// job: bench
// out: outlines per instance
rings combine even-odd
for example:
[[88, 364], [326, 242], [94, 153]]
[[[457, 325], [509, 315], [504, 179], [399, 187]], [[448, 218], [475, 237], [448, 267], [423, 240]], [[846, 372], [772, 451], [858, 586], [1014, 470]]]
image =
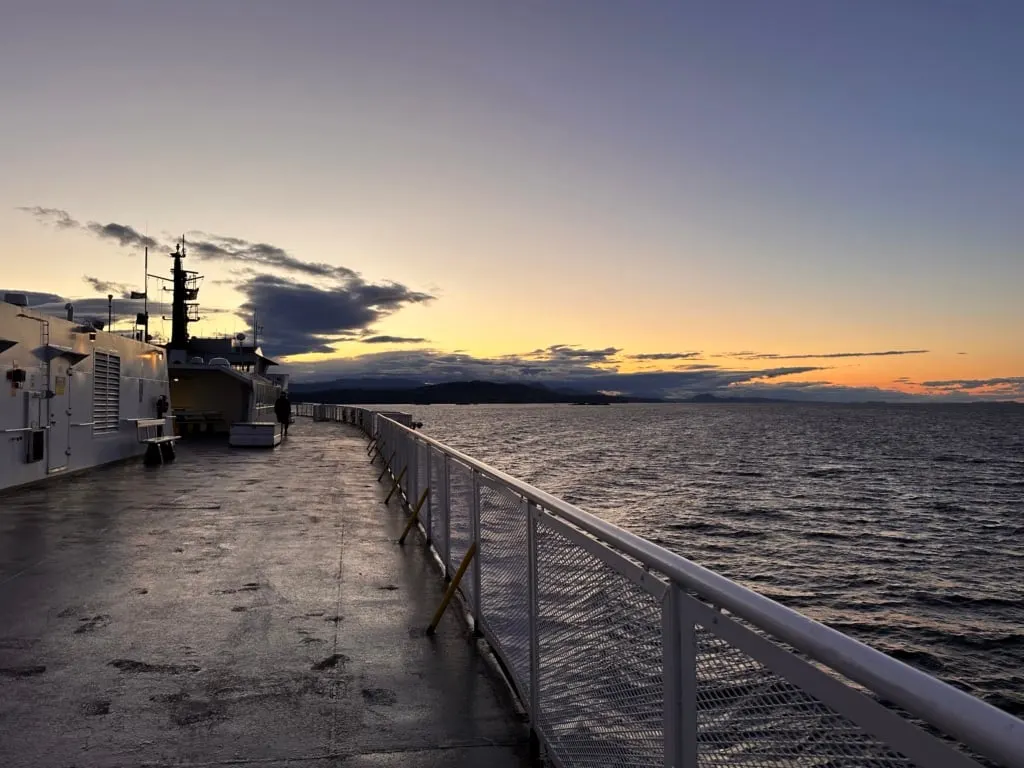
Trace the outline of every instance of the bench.
[[146, 445], [146, 451], [143, 462], [148, 466], [161, 465], [175, 460], [174, 444], [180, 437], [172, 435], [164, 435], [165, 419], [136, 419], [138, 441]]

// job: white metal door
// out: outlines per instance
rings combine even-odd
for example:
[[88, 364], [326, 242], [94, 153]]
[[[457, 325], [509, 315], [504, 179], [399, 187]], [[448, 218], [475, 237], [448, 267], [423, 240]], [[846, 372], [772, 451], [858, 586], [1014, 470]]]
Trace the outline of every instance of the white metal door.
[[49, 387], [51, 395], [48, 399], [49, 409], [47, 440], [47, 466], [50, 473], [66, 468], [70, 453], [70, 435], [71, 413], [70, 380], [68, 361], [59, 357], [51, 360]]

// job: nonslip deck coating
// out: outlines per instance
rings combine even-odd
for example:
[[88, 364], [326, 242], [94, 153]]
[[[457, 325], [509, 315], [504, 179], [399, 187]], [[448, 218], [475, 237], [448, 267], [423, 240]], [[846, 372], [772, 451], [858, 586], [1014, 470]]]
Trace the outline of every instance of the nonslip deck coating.
[[442, 595], [442, 582], [420, 546], [395, 544], [404, 522], [400, 510], [383, 506], [385, 492], [366, 456], [364, 438], [353, 428], [300, 420], [284, 444], [276, 449], [233, 450], [223, 443], [180, 443], [176, 463], [149, 469], [134, 461], [0, 495], [0, 763], [4, 768], [258, 765], [262, 768], [486, 765], [491, 768], [529, 764], [524, 725], [513, 713], [507, 694], [452, 613], [432, 639], [422, 633]]

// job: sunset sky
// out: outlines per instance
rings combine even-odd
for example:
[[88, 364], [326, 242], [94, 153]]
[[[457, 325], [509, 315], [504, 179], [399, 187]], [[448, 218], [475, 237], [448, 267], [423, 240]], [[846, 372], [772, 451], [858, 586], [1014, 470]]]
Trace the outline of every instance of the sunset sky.
[[166, 275], [168, 245], [183, 232], [192, 249], [188, 266], [204, 273], [202, 333], [247, 331], [251, 309], [260, 311], [265, 352], [286, 359], [297, 377], [396, 375], [420, 381], [464, 376], [581, 382], [610, 391], [676, 395], [699, 391], [766, 392], [829, 399], [974, 396], [1024, 400], [1024, 5], [1014, 0], [907, 2], [472, 0], [340, 2], [58, 2], [13, 0], [0, 11], [0, 227], [4, 235], [0, 288], [52, 294], [37, 301], [105, 312], [106, 293], [142, 288], [144, 242], [152, 241], [150, 271]]

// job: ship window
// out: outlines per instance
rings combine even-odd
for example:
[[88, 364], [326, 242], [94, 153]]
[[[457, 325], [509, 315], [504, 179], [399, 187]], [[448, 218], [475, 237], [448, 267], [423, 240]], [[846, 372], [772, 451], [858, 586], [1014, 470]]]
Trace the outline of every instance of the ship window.
[[116, 355], [96, 351], [94, 355], [93, 378], [93, 425], [95, 434], [117, 432], [119, 427], [120, 377], [120, 358]]

